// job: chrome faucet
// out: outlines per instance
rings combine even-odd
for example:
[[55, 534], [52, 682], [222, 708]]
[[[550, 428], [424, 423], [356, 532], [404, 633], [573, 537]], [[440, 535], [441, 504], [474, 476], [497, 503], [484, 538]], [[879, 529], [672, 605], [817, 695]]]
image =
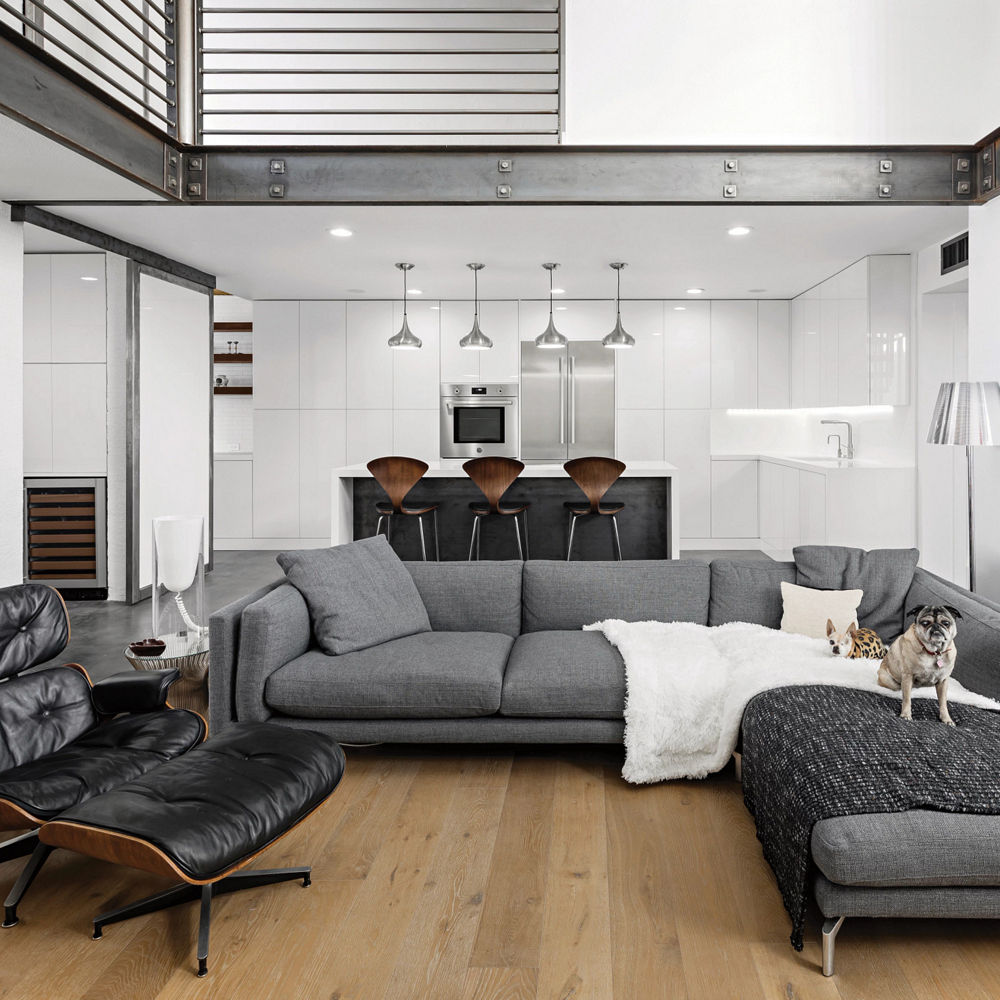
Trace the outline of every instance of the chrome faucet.
[[843, 447], [841, 434], [830, 434], [826, 439], [829, 444], [832, 438], [836, 438], [838, 443], [837, 458], [842, 459], [853, 460], [855, 456], [853, 433], [853, 428], [850, 422], [843, 420], [832, 420], [824, 419], [819, 422], [825, 425], [844, 425], [847, 429], [847, 444], [846, 449]]

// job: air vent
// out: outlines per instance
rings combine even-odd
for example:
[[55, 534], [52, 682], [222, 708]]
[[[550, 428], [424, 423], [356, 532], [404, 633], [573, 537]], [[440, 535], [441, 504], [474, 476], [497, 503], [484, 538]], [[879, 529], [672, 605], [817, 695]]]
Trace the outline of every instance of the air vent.
[[941, 245], [941, 274], [944, 275], [968, 265], [968, 232], [967, 232]]

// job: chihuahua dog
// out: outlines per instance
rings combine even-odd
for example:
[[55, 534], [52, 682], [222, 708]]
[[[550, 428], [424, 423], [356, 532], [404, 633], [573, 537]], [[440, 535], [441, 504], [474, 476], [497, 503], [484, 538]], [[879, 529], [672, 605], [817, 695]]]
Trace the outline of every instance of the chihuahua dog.
[[827, 637], [834, 655], [847, 658], [856, 658], [881, 659], [885, 657], [887, 650], [877, 633], [870, 629], [860, 628], [856, 622], [852, 622], [848, 629], [838, 636], [833, 621], [828, 619], [826, 629]]
[[878, 674], [879, 684], [892, 690], [902, 690], [901, 718], [911, 720], [911, 688], [935, 685], [939, 704], [939, 718], [945, 725], [954, 726], [947, 706], [947, 683], [956, 662], [957, 653], [954, 641], [961, 614], [951, 606], [927, 606], [910, 609], [905, 618], [915, 616], [915, 621], [892, 645], [882, 662]]

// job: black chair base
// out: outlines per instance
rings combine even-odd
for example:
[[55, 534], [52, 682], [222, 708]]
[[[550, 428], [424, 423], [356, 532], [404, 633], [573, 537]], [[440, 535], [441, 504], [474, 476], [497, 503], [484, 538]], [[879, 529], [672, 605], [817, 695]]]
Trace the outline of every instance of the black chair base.
[[17, 908], [32, 883], [54, 848], [38, 842], [37, 831], [17, 839], [21, 840], [34, 836], [35, 845], [31, 853], [31, 857], [18, 878], [5, 901], [4, 908], [4, 920], [1, 926], [5, 929], [15, 927], [18, 923]]
[[[391, 546], [392, 540], [392, 521], [395, 512], [381, 511], [380, 509], [376, 529], [376, 536], [382, 533], [383, 520], [385, 524], [385, 535]], [[420, 536], [422, 559], [427, 562], [427, 549], [424, 529], [423, 514], [408, 515], [404, 510], [404, 516], [415, 516], [418, 521]], [[434, 542], [435, 559], [440, 562], [438, 525], [436, 508], [431, 513], [432, 519]]]
[[267, 869], [236, 872], [216, 882], [203, 885], [184, 883], [122, 907], [99, 915], [93, 920], [93, 940], [102, 939], [104, 926], [165, 909], [179, 904], [201, 900], [198, 942], [198, 977], [207, 976], [212, 899], [217, 896], [273, 884], [301, 879], [304, 888], [311, 884], [311, 867]]
[[38, 843], [38, 835], [37, 830], [32, 830], [0, 844], [0, 863], [30, 855]]

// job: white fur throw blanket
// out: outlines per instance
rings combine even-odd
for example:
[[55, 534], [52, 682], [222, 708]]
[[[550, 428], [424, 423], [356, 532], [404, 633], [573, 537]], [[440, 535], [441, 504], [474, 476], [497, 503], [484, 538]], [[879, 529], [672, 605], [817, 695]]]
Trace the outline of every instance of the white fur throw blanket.
[[[602, 632], [623, 656], [626, 670], [625, 735], [626, 759], [622, 776], [631, 783], [647, 783], [680, 778], [701, 778], [725, 766], [736, 747], [743, 710], [751, 698], [768, 689], [792, 685], [833, 685], [875, 692], [886, 697], [900, 699], [901, 695], [877, 685], [878, 660], [848, 659], [832, 656], [827, 642], [742, 622], [713, 627], [685, 623], [603, 621], [584, 627]], [[949, 681], [948, 700], [1000, 711], [1000, 703], [963, 688], [956, 680]], [[933, 687], [913, 690], [913, 697], [937, 697]]]

